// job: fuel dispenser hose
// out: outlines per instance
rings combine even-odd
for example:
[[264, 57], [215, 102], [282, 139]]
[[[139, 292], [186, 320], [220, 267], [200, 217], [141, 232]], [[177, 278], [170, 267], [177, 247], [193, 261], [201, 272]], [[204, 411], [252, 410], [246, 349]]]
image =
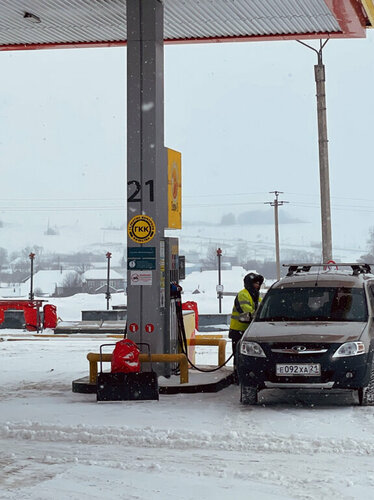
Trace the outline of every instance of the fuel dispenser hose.
[[189, 363], [192, 367], [198, 371], [203, 372], [213, 372], [217, 371], [223, 367], [234, 357], [232, 353], [227, 360], [223, 364], [211, 369], [203, 369], [199, 368], [193, 363], [191, 361], [188, 356], [187, 343], [186, 335], [184, 326], [183, 317], [182, 307], [181, 292], [182, 288], [174, 282], [171, 286], [171, 295], [175, 298], [176, 302], [176, 313], [178, 325], [178, 339], [180, 347], [182, 352], [186, 357]]

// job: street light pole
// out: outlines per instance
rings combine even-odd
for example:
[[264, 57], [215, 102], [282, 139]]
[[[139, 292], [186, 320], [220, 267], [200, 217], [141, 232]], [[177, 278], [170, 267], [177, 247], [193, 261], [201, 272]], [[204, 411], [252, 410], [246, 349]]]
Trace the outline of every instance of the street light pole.
[[325, 68], [322, 57], [323, 49], [328, 40], [323, 43], [320, 39], [320, 46], [319, 51], [303, 42], [297, 41], [311, 49], [317, 53], [317, 60], [318, 64], [314, 66], [316, 87], [317, 109], [318, 131], [319, 157], [320, 187], [321, 213], [322, 247], [322, 259], [325, 264], [332, 259], [332, 239], [331, 218], [330, 195], [329, 167], [328, 150], [327, 121], [327, 112], [325, 82]]
[[29, 255], [30, 261], [30, 268], [31, 266], [30, 273], [31, 273], [30, 280], [30, 287], [29, 300], [34, 300], [33, 283], [33, 264], [35, 256], [35, 254], [31, 252]]
[[106, 253], [107, 263], [107, 283], [106, 296], [107, 306], [107, 310], [109, 310], [109, 301], [111, 297], [110, 290], [110, 261], [112, 254], [113, 253], [108, 252]]
[[273, 202], [266, 202], [266, 204], [269, 204], [274, 207], [274, 212], [275, 234], [275, 242], [276, 260], [277, 280], [281, 279], [280, 278], [280, 261], [279, 238], [279, 226], [278, 211], [278, 207], [283, 205], [285, 203], [289, 203], [286, 201], [278, 201], [279, 194], [283, 194], [284, 192], [274, 191], [269, 193], [275, 193], [275, 198]]

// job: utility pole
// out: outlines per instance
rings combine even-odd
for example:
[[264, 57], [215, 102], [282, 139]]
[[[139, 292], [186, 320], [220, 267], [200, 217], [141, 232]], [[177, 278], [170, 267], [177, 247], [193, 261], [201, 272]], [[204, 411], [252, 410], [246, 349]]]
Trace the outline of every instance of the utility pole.
[[265, 204], [268, 204], [274, 207], [274, 212], [275, 234], [275, 242], [276, 258], [277, 280], [281, 279], [280, 278], [280, 261], [279, 240], [279, 228], [278, 211], [278, 207], [283, 205], [284, 203], [288, 203], [288, 201], [282, 201], [278, 200], [279, 194], [283, 194], [283, 192], [273, 191], [269, 193], [275, 193], [275, 198], [273, 202], [265, 202]]
[[298, 42], [316, 52], [318, 64], [314, 66], [316, 87], [317, 108], [318, 130], [319, 156], [320, 186], [321, 212], [322, 244], [322, 257], [324, 264], [332, 259], [332, 240], [331, 219], [330, 196], [329, 166], [328, 151], [327, 122], [326, 92], [325, 89], [325, 68], [322, 56], [323, 49], [328, 40], [323, 43], [320, 39], [320, 48], [317, 50], [305, 43], [298, 40]]

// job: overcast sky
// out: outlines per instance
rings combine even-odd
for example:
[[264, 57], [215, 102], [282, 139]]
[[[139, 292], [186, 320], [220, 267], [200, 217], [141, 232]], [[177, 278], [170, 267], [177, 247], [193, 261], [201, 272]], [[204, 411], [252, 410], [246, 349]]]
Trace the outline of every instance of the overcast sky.
[[[269, 192], [276, 189], [284, 192], [281, 198], [291, 203], [282, 208], [289, 216], [307, 220], [316, 235], [320, 230], [318, 152], [314, 69], [316, 54], [298, 43], [282, 42], [177, 45], [165, 47], [165, 146], [182, 151], [184, 221], [203, 218], [217, 223], [224, 213], [238, 213], [250, 210], [271, 210], [264, 202], [274, 199]], [[0, 52], [0, 114], [1, 220], [28, 225], [36, 221], [46, 224], [69, 224], [85, 218], [93, 222], [121, 224], [125, 219], [126, 161], [126, 48]], [[374, 226], [373, 168], [372, 164], [374, 64], [374, 32], [369, 32], [366, 40], [330, 40], [323, 51], [326, 66], [329, 150], [334, 244], [364, 246], [370, 226]], [[295, 237], [301, 230], [295, 224]]]

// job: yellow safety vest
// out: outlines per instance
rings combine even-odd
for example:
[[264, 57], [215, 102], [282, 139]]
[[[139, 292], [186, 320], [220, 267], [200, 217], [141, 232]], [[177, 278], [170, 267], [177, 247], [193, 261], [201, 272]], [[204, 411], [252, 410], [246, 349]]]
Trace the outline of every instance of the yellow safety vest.
[[[239, 321], [239, 316], [243, 313], [250, 313], [253, 315], [256, 309], [254, 301], [248, 290], [244, 288], [237, 294], [232, 311], [231, 319], [230, 324], [230, 329], [244, 332], [247, 328], [249, 323]], [[241, 311], [238, 310], [235, 304], [236, 301], [241, 309]], [[259, 297], [259, 303], [261, 300]]]

